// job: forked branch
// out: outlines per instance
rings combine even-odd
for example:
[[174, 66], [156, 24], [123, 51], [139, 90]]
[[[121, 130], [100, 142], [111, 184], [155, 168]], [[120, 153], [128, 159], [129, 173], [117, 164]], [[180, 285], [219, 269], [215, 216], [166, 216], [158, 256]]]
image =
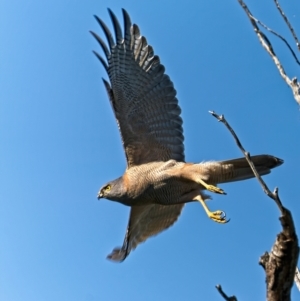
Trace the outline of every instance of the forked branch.
[[295, 32], [287, 17], [284, 12], [279, 3], [278, 0], [274, 0], [276, 6], [279, 12], [283, 18], [289, 29], [295, 41], [298, 48], [299, 51], [300, 49], [300, 44]]
[[294, 278], [297, 279], [297, 264], [299, 253], [298, 239], [297, 237], [291, 212], [282, 205], [278, 193], [278, 188], [275, 188], [273, 193], [271, 191], [258, 173], [252, 161], [249, 153], [243, 147], [239, 139], [232, 128], [228, 123], [223, 115], [219, 115], [212, 111], [209, 112], [219, 121], [223, 123], [230, 132], [239, 148], [243, 153], [255, 176], [258, 180], [263, 190], [270, 198], [274, 200], [281, 213], [280, 221], [282, 226], [282, 231], [279, 233], [270, 253], [267, 252], [261, 256], [259, 263], [264, 269], [266, 274], [267, 292], [267, 301], [290, 301], [291, 289], [293, 284]]
[[[255, 32], [259, 40], [263, 47], [268, 53], [271, 57], [277, 68], [280, 74], [283, 79], [291, 89], [294, 97], [298, 104], [300, 104], [300, 84], [296, 77], [290, 79], [287, 75], [280, 61], [276, 55], [271, 43], [265, 34], [261, 32], [257, 24], [261, 24], [263, 26], [268, 30], [275, 34], [283, 40], [288, 46], [297, 62], [298, 64], [299, 61], [289, 45], [285, 39], [278, 34], [271, 30], [261, 22], [256, 19], [252, 14], [247, 6], [242, 0], [237, 0], [245, 12], [250, 21]], [[274, 0], [276, 4], [279, 11], [284, 18], [286, 20], [296, 42], [298, 49], [299, 47], [299, 43], [297, 38], [295, 32], [291, 26], [279, 5], [278, 2]]]
[[216, 288], [223, 298], [227, 301], [238, 301], [236, 297], [234, 296], [228, 297], [223, 290], [221, 286], [222, 285], [216, 285]]

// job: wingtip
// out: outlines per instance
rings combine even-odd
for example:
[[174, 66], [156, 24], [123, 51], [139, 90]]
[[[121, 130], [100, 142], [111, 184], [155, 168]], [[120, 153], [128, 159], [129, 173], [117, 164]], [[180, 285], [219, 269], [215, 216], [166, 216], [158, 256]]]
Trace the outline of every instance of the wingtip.
[[111, 9], [109, 8], [107, 8], [108, 12], [110, 16], [110, 17], [115, 16], [115, 15]]
[[123, 39], [122, 34], [122, 32], [118, 19], [111, 9], [108, 8], [108, 12], [113, 24], [115, 35], [115, 37], [116, 43], [120, 44], [121, 43]]
[[121, 248], [116, 248], [114, 249], [113, 249], [112, 253], [110, 253], [107, 257], [107, 259], [113, 262], [117, 262], [120, 263], [124, 261], [128, 255], [126, 251], [127, 250], [125, 250]]
[[105, 86], [110, 88], [110, 84], [109, 83], [106, 79], [102, 78], [102, 80]]
[[[123, 8], [122, 7], [122, 12], [124, 20], [129, 20], [130, 21], [130, 17], [128, 12]], [[130, 23], [132, 22], [128, 22]]]
[[106, 62], [97, 52], [93, 50], [92, 52], [94, 53], [94, 54], [99, 60], [102, 64], [105, 70], [108, 72], [108, 66]]
[[128, 16], [128, 12], [125, 10], [127, 9], [121, 8], [123, 14], [127, 14]]
[[115, 17], [116, 19], [116, 16], [114, 12], [109, 8], [107, 8], [108, 12], [110, 17], [113, 18]]

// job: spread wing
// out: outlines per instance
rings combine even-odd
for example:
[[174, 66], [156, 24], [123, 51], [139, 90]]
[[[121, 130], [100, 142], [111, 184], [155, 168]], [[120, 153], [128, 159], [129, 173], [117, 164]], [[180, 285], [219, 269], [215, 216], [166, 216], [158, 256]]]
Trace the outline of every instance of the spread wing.
[[128, 167], [154, 161], [165, 161], [172, 159], [179, 161], [184, 161], [184, 153], [182, 121], [180, 115], [181, 111], [176, 96], [176, 91], [169, 77], [164, 73], [165, 69], [158, 56], [154, 54], [153, 49], [147, 42], [145, 37], [141, 36], [137, 25], [132, 25], [128, 14], [123, 8], [124, 26], [124, 37], [116, 16], [109, 10], [115, 32], [115, 41], [104, 22], [96, 16], [95, 17], [105, 33], [108, 43], [108, 47], [97, 34], [91, 32], [102, 47], [106, 60], [95, 52], [109, 75], [110, 83], [103, 79], [119, 127], [126, 156]]
[[136, 206], [131, 208], [130, 218], [125, 237], [122, 248], [116, 248], [109, 254], [107, 258], [113, 261], [120, 262], [124, 260], [129, 254], [133, 250], [141, 243], [151, 236], [155, 235], [168, 228], [175, 223], [178, 218], [183, 207], [183, 204], [175, 205], [164, 206], [162, 205], [153, 204], [145, 206]]
[[[165, 161], [172, 159], [179, 161], [184, 161], [184, 153], [182, 121], [180, 115], [181, 111], [176, 96], [176, 91], [170, 79], [165, 73], [165, 68], [160, 62], [159, 57], [155, 55], [152, 47], [147, 43], [146, 38], [140, 35], [140, 31], [137, 25], [132, 24], [128, 14], [123, 8], [124, 26], [124, 37], [116, 16], [109, 9], [109, 13], [113, 23], [115, 34], [115, 41], [111, 33], [103, 21], [95, 16], [96, 19], [102, 28], [108, 41], [108, 45], [96, 34], [91, 32], [99, 43], [105, 55], [106, 59], [94, 52], [108, 73], [110, 82], [103, 80], [121, 135], [127, 161], [127, 168], [144, 163], [155, 161]], [[163, 206], [154, 204], [140, 207], [132, 207], [123, 246], [115, 250], [107, 257], [118, 262], [125, 259], [131, 250], [151, 236], [155, 235], [171, 226], [177, 219], [184, 205], [177, 205]]]

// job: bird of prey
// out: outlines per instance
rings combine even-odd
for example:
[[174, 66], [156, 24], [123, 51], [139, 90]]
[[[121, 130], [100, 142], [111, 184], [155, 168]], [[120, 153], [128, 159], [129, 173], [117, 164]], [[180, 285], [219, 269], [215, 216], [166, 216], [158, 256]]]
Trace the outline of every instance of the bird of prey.
[[[112, 21], [115, 33], [115, 38], [102, 20], [95, 16], [106, 37], [108, 45], [95, 33], [91, 32], [99, 43], [105, 55], [106, 59], [94, 52], [104, 67], [108, 74], [110, 82], [103, 80], [121, 135], [127, 162], [127, 168], [122, 176], [105, 184], [99, 191], [97, 199], [104, 198], [121, 203], [131, 207], [130, 215], [123, 246], [113, 250], [108, 259], [119, 262], [124, 260], [140, 243], [168, 228], [175, 223], [179, 216], [185, 203], [195, 201], [200, 202], [209, 218], [218, 223], [226, 223], [225, 212], [218, 210], [213, 212], [208, 209], [205, 200], [211, 198], [204, 193], [204, 189], [215, 193], [226, 194], [217, 184], [248, 179], [255, 177], [245, 158], [222, 161], [211, 161], [194, 164], [185, 162], [181, 113], [173, 83], [165, 73], [165, 69], [144, 36], [141, 36], [139, 27], [132, 23], [127, 12], [123, 8], [124, 28], [124, 34], [116, 17], [112, 11], [108, 10]], [[270, 169], [278, 166], [284, 162], [280, 159], [269, 155], [258, 155], [251, 158], [261, 176], [270, 173]]]

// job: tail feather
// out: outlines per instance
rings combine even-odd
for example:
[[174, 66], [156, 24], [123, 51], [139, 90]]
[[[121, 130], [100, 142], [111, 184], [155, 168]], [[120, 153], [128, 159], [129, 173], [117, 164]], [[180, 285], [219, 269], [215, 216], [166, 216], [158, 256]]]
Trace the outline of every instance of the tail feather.
[[[220, 183], [224, 183], [243, 180], [249, 179], [254, 177], [254, 174], [245, 157], [241, 158], [223, 161], [217, 162], [221, 164], [224, 169], [224, 175], [228, 172], [227, 176], [223, 177]], [[252, 156], [251, 159], [260, 175], [265, 175], [271, 172], [271, 169], [280, 166], [284, 161], [276, 157], [268, 155], [258, 155], [256, 156]]]

